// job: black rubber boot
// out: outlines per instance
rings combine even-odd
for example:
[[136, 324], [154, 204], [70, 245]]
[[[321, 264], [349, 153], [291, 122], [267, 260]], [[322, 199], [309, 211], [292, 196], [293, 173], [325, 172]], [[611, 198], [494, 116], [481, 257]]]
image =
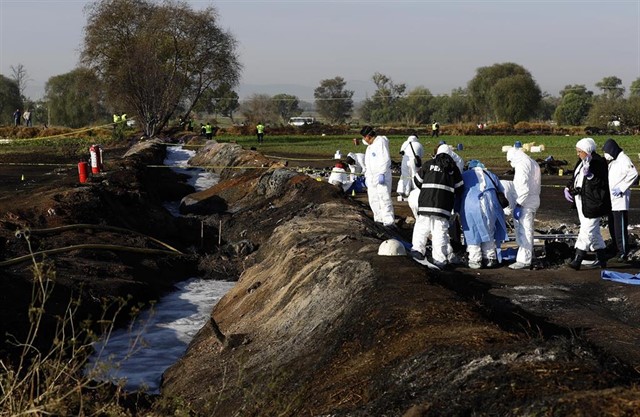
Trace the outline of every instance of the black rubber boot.
[[601, 269], [605, 269], [607, 265], [607, 263], [608, 257], [605, 249], [600, 249], [596, 251], [597, 261], [598, 259], [598, 265]]
[[578, 270], [580, 269], [582, 261], [586, 253], [585, 251], [578, 249], [576, 249], [575, 258], [570, 262], [567, 265], [573, 269]]

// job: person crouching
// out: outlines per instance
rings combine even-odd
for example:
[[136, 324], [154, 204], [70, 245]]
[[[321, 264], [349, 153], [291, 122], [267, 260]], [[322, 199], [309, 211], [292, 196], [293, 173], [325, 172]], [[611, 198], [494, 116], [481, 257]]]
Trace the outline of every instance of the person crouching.
[[463, 182], [461, 174], [452, 157], [445, 152], [440, 152], [432, 159], [424, 163], [418, 170], [414, 177], [414, 183], [419, 190], [417, 216], [413, 231], [411, 256], [420, 260], [424, 259], [429, 236], [431, 235], [433, 263], [441, 269], [447, 265], [449, 252], [449, 222], [456, 199], [456, 195], [460, 196], [463, 189]]

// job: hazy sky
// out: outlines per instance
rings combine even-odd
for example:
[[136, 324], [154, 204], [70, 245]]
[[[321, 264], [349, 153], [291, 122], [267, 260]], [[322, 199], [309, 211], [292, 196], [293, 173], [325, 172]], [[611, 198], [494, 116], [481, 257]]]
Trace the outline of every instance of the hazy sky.
[[[628, 92], [631, 82], [640, 77], [640, 1], [571, 1], [567, 0], [495, 1], [439, 1], [417, 0], [380, 1], [242, 0], [210, 1], [188, 0], [194, 10], [213, 5], [219, 12], [220, 26], [230, 31], [239, 43], [238, 50], [243, 67], [240, 92], [242, 97], [258, 92], [297, 94], [303, 100], [313, 101], [312, 92], [321, 80], [341, 76], [347, 81], [347, 89], [356, 90], [356, 99], [375, 92], [372, 75], [378, 72], [412, 88], [422, 85], [435, 94], [449, 94], [453, 88], [463, 87], [474, 77], [477, 68], [505, 62], [514, 62], [528, 69], [543, 91], [556, 96], [566, 84], [583, 84], [596, 93], [595, 83], [607, 76], [618, 76]], [[86, 18], [83, 8], [89, 1], [73, 0], [0, 0], [0, 74], [11, 77], [11, 67], [22, 63], [30, 78], [26, 94], [32, 98], [41, 98], [48, 77], [65, 73], [77, 66]], [[301, 90], [287, 86], [305, 86]], [[282, 86], [269, 92], [273, 85]]]

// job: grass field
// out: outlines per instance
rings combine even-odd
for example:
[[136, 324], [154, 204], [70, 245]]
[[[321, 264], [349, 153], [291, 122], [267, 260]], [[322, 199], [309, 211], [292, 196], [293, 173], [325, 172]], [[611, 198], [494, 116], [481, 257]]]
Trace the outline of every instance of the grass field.
[[[574, 144], [584, 136], [454, 136], [444, 135], [439, 138], [420, 137], [420, 141], [425, 149], [425, 155], [432, 155], [440, 139], [457, 149], [461, 144], [462, 150], [457, 151], [465, 160], [478, 159], [490, 169], [509, 169], [502, 147], [512, 145], [517, 139], [524, 144], [544, 145], [544, 151], [528, 154], [535, 159], [543, 159], [551, 156], [557, 160], [565, 160], [571, 168], [577, 159]], [[258, 146], [255, 136], [216, 136], [215, 140], [222, 142], [236, 142], [246, 148], [255, 147], [263, 154], [293, 158], [315, 160], [324, 159], [331, 161], [338, 149], [344, 157], [350, 152], [365, 152], [365, 145], [355, 145], [353, 138], [362, 139], [357, 134], [349, 135], [329, 135], [325, 136], [315, 135], [272, 135], [266, 134], [264, 143]], [[106, 148], [119, 145], [119, 141], [111, 139], [109, 131], [102, 135], [82, 137], [70, 137], [18, 139], [10, 143], [0, 144], [0, 155], [8, 153], [37, 155], [39, 150], [47, 149], [43, 154], [74, 158], [86, 155], [91, 144], [99, 143]], [[627, 136], [617, 135], [613, 137], [634, 162], [640, 163], [640, 139], [636, 136]], [[389, 135], [391, 156], [394, 161], [399, 162], [401, 158], [399, 151], [402, 144], [406, 139], [406, 135]], [[599, 153], [608, 136], [594, 136]], [[127, 145], [125, 140], [120, 145]]]
[[[531, 143], [538, 145], [544, 145], [544, 151], [528, 154], [535, 159], [543, 159], [550, 156], [557, 160], [566, 160], [571, 168], [577, 159], [574, 144], [584, 136], [442, 136], [439, 138], [421, 137], [420, 141], [425, 149], [425, 154], [431, 154], [440, 140], [444, 140], [448, 144], [456, 147], [460, 143], [463, 149], [457, 152], [467, 161], [473, 159], [478, 159], [484, 163], [487, 168], [507, 168], [506, 154], [502, 150], [503, 146], [513, 145], [517, 139], [524, 144]], [[234, 141], [246, 147], [255, 146], [258, 150], [266, 155], [280, 155], [285, 154], [313, 158], [325, 157], [332, 160], [336, 150], [340, 150], [345, 157], [348, 152], [365, 152], [365, 145], [355, 145], [353, 141], [354, 136], [270, 136], [266, 135], [264, 143], [257, 147], [256, 137], [218, 136], [214, 139], [220, 142], [227, 142]], [[640, 151], [640, 139], [636, 136], [616, 136], [613, 137], [634, 162], [640, 162], [638, 155]], [[399, 151], [402, 143], [406, 140], [406, 136], [388, 136], [390, 143], [390, 150], [393, 161], [400, 161]], [[598, 152], [602, 155], [601, 148], [608, 136], [598, 136], [594, 138], [598, 146]]]

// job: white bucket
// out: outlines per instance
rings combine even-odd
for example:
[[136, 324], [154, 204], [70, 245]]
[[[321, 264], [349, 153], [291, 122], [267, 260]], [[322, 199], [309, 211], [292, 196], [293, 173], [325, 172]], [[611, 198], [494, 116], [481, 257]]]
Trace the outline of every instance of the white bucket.
[[542, 151], [541, 146], [531, 146], [530, 148], [530, 152], [535, 153], [540, 153]]

